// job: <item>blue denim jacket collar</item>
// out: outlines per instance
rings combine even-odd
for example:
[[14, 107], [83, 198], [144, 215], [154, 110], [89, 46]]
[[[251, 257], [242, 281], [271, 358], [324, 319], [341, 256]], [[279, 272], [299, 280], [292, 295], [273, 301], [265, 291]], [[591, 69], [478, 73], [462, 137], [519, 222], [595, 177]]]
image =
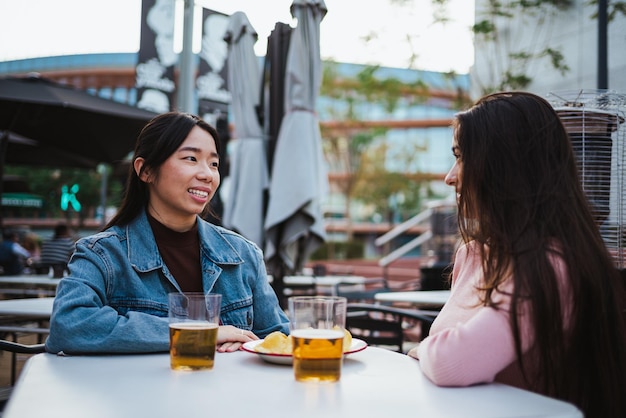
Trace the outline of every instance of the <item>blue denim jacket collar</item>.
[[[144, 272], [162, 268], [163, 262], [146, 215], [143, 210], [141, 214], [126, 226], [126, 237], [128, 241], [128, 258], [131, 264], [137, 271]], [[215, 265], [223, 264], [234, 265], [240, 264], [244, 262], [243, 258], [232, 245], [228, 242], [219, 229], [198, 217], [198, 228], [201, 246], [202, 256]]]

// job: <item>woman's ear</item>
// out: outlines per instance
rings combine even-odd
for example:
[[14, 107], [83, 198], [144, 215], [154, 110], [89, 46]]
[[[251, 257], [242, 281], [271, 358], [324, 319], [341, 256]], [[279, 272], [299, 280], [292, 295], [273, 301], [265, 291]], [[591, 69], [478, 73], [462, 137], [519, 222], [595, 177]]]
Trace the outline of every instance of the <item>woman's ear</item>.
[[136, 173], [140, 180], [146, 183], [150, 183], [151, 181], [151, 177], [149, 168], [146, 168], [143, 172], [141, 171], [143, 167], [145, 160], [141, 157], [137, 157], [133, 162], [133, 166]]

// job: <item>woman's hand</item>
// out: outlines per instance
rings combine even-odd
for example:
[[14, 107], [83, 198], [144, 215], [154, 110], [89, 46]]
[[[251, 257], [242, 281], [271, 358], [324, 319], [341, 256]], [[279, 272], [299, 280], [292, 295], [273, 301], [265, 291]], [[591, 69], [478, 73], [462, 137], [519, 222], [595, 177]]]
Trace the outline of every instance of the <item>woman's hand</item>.
[[418, 351], [418, 345], [416, 345], [416, 346], [410, 349], [407, 353], [407, 355], [416, 359], [419, 359], [417, 349]]
[[239, 350], [239, 349], [243, 343], [259, 339], [255, 334], [250, 331], [245, 330], [229, 325], [219, 326], [217, 340], [217, 352], [233, 352]]

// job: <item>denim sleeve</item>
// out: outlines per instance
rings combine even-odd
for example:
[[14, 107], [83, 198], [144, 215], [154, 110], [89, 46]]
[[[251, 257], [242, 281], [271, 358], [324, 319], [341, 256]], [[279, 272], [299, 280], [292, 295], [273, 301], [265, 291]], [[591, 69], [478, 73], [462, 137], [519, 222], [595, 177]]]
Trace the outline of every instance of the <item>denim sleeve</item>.
[[70, 275], [60, 281], [55, 299], [50, 324], [50, 333], [46, 343], [46, 350], [53, 353], [127, 353], [160, 352], [169, 350], [169, 334], [167, 316], [158, 316], [137, 310], [129, 311], [123, 315], [109, 305], [107, 290], [112, 289], [116, 286], [115, 280], [133, 282], [136, 274], [128, 262], [123, 250], [116, 244], [117, 238], [109, 237], [100, 241], [80, 241], [76, 246], [76, 251], [69, 266]]
[[256, 247], [254, 253], [257, 258], [257, 269], [253, 285], [253, 299], [254, 319], [253, 332], [260, 338], [264, 338], [273, 331], [280, 331], [285, 334], [289, 334], [289, 321], [284, 311], [280, 306], [275, 292], [269, 283], [266, 270], [261, 251]]

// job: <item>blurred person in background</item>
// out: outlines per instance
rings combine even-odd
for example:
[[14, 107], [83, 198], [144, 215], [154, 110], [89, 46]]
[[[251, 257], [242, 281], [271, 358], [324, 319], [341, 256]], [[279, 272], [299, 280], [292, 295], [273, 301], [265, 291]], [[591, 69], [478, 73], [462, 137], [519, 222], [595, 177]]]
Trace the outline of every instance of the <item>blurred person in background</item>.
[[17, 232], [10, 230], [3, 231], [3, 240], [0, 244], [0, 265], [2, 268], [2, 274], [7, 275], [17, 275], [22, 274], [28, 261], [32, 254], [19, 243], [19, 236]]
[[26, 267], [24, 273], [34, 274], [38, 274], [38, 267], [40, 258], [41, 238], [34, 232], [30, 231], [25, 234], [22, 239], [21, 243], [22, 247], [30, 253], [30, 257], [26, 261]]
[[28, 232], [23, 237], [21, 245], [25, 249], [31, 254], [30, 258], [34, 260], [38, 260], [40, 256], [41, 248], [40, 250], [41, 244], [41, 239], [36, 233], [32, 232]]
[[53, 277], [58, 278], [63, 277], [64, 273], [67, 269], [67, 265], [75, 248], [75, 240], [71, 237], [69, 227], [64, 223], [60, 223], [55, 228], [53, 237], [43, 242], [41, 250], [40, 263], [42, 265], [51, 267], [53, 271]]

